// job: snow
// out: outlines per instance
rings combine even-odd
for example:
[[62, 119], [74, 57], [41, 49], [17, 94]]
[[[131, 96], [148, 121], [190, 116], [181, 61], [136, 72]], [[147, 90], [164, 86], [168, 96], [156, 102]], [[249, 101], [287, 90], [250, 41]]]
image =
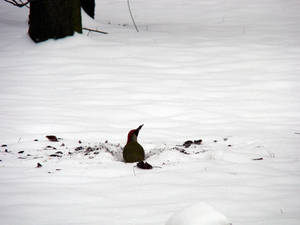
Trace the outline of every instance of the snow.
[[[50, 225], [70, 224], [163, 225], [175, 213], [201, 202], [205, 203], [198, 215], [207, 220], [211, 208], [223, 214], [231, 224], [254, 225], [298, 225], [300, 221], [300, 198], [299, 194], [300, 174], [299, 148], [300, 144], [300, 13], [299, 0], [204, 0], [200, 1], [184, 0], [130, 0], [135, 20], [141, 32], [135, 32], [128, 11], [126, 1], [112, 0], [96, 0], [96, 21], [91, 20], [83, 13], [83, 26], [106, 31], [108, 35], [87, 32], [59, 40], [52, 40], [36, 45], [28, 38], [28, 9], [15, 7], [0, 1], [0, 161], [0, 225], [29, 225], [33, 224]], [[154, 166], [154, 170], [144, 171], [122, 161], [121, 154], [129, 130], [137, 127], [145, 123], [139, 135], [139, 141], [146, 151], [147, 161]], [[182, 147], [183, 141], [203, 139], [203, 143], [186, 148]], [[58, 142], [48, 142], [45, 135], [55, 135], [62, 139]], [[49, 157], [60, 150], [62, 157]], [[85, 155], [87, 147], [94, 147], [93, 151]], [[74, 151], [79, 146], [85, 147], [82, 151]], [[35, 168], [41, 162], [42, 168]]]
[[181, 211], [177, 212], [172, 216], [170, 218], [167, 222], [166, 225], [230, 225], [230, 224], [225, 216], [206, 203], [198, 203], [194, 205], [184, 209]]

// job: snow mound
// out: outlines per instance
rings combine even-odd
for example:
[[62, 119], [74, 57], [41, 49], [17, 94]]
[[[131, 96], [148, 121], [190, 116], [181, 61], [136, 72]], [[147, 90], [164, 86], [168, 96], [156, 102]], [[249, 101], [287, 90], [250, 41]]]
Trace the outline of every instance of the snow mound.
[[224, 215], [217, 211], [211, 206], [205, 203], [198, 203], [173, 214], [166, 223], [166, 225], [232, 225]]

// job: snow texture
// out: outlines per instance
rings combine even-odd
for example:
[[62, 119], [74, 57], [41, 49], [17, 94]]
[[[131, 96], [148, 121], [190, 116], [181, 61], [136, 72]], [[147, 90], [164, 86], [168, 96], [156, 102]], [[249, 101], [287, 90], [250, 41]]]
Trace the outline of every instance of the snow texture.
[[[134, 31], [125, 0], [96, 0], [95, 21], [82, 12], [84, 27], [106, 31], [107, 35], [85, 31], [72, 37], [35, 44], [28, 37], [28, 9], [14, 7], [4, 1], [0, 2], [0, 225], [100, 225], [164, 225], [174, 213], [203, 201], [222, 214], [234, 225], [300, 225], [300, 154], [300, 5], [298, 0], [130, 0], [131, 8], [140, 32]], [[141, 124], [145, 124], [139, 134], [138, 140], [145, 150], [147, 161], [155, 168], [145, 171], [122, 161], [122, 149], [126, 143], [127, 133]], [[201, 206], [200, 218], [209, 219], [210, 207]], [[185, 141], [203, 140], [200, 145], [182, 146]], [[48, 141], [47, 135], [58, 136], [58, 142]], [[199, 217], [192, 215], [189, 219], [193, 220]]]
[[196, 204], [188, 207], [178, 212], [171, 216], [169, 220], [167, 221], [166, 225], [230, 225], [230, 224], [225, 216], [206, 203], [198, 203]]

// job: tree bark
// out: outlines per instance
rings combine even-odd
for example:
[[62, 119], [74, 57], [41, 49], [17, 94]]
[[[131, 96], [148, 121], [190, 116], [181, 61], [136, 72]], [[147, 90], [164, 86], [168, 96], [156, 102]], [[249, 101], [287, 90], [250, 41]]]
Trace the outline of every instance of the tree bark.
[[32, 40], [36, 42], [40, 42], [52, 38], [57, 39], [73, 35], [75, 32], [82, 33], [81, 14], [81, 5], [80, 0], [38, 0], [30, 2], [29, 28], [29, 34]]

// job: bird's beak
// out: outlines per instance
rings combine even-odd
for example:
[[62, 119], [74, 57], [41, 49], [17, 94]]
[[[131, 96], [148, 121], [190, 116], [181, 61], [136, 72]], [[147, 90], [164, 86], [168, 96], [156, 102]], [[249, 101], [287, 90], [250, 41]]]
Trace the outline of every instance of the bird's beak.
[[138, 135], [140, 130], [143, 126], [145, 124], [140, 125], [135, 131], [136, 132], [134, 132], [137, 137]]

